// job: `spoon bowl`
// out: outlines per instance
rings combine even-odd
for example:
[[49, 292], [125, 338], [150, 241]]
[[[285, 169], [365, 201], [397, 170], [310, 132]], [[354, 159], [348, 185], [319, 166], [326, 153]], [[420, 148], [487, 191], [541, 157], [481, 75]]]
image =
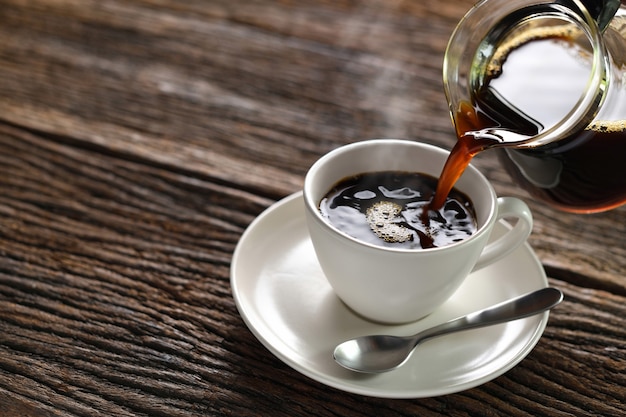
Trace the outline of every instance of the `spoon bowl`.
[[498, 324], [535, 315], [550, 309], [559, 304], [563, 298], [562, 292], [555, 288], [548, 287], [527, 294], [447, 322], [410, 336], [374, 335], [359, 337], [342, 343], [335, 348], [333, 355], [336, 362], [346, 368], [357, 372], [370, 373], [380, 373], [390, 371], [400, 366], [406, 362], [417, 345], [429, 339], [454, 332]]

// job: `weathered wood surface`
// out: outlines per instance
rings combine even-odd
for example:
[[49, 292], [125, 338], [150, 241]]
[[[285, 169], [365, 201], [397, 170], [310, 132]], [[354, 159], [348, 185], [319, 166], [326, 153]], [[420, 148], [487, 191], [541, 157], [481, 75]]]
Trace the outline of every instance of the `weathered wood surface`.
[[[306, 170], [316, 158], [336, 146], [360, 139], [386, 137], [418, 139], [450, 148], [454, 139], [440, 80], [444, 47], [455, 24], [470, 6], [471, 1], [316, 1], [0, 0], [0, 415], [52, 416], [339, 415], [605, 415], [621, 416], [626, 400], [626, 208], [588, 216], [562, 214], [529, 200], [537, 221], [530, 241], [554, 285], [564, 290], [567, 300], [553, 312], [543, 338], [533, 352], [515, 368], [483, 386], [457, 394], [421, 400], [386, 400], [347, 394], [307, 379], [279, 361], [256, 340], [237, 313], [228, 280], [232, 252], [245, 227], [268, 205], [301, 187]], [[498, 193], [528, 197], [509, 180], [493, 155], [483, 155], [475, 162], [494, 183]]]

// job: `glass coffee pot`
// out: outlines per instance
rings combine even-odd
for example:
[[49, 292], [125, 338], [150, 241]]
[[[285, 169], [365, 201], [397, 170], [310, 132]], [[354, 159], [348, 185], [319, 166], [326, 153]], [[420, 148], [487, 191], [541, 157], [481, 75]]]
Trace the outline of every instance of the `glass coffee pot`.
[[471, 154], [490, 148], [498, 148], [502, 162], [513, 178], [536, 198], [562, 210], [584, 213], [607, 210], [626, 203], [626, 7], [613, 0], [596, 1], [564, 0], [549, 1], [525, 0], [482, 0], [469, 11], [456, 28], [449, 42], [444, 61], [444, 87], [459, 140], [471, 144]]

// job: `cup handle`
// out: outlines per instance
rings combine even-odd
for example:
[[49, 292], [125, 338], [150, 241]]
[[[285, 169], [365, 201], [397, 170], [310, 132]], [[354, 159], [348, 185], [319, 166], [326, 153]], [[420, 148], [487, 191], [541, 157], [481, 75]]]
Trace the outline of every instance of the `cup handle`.
[[501, 197], [497, 199], [497, 207], [498, 211], [496, 221], [505, 218], [517, 218], [518, 220], [514, 227], [496, 240], [486, 245], [473, 269], [474, 272], [508, 255], [526, 241], [532, 230], [533, 224], [532, 214], [527, 204], [518, 198], [512, 197]]

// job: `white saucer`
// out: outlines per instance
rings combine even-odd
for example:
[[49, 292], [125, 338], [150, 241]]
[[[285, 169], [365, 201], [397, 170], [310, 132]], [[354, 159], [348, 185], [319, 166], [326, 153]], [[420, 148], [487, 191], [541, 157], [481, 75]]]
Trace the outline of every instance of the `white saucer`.
[[[453, 393], [480, 385], [506, 372], [520, 362], [535, 346], [542, 334], [548, 320], [548, 313], [499, 325], [457, 333], [430, 340], [419, 346], [405, 365], [388, 373], [372, 375], [355, 373], [344, 369], [334, 362], [332, 355], [333, 348], [342, 341], [366, 334], [409, 334], [534, 290], [546, 287], [548, 283], [543, 268], [529, 245], [525, 244], [508, 257], [469, 276], [460, 288], [440, 309], [418, 322], [397, 326], [382, 325], [366, 321], [353, 313], [334, 295], [317, 262], [304, 219], [304, 205], [301, 193], [296, 193], [274, 204], [253, 221], [243, 235], [234, 253], [231, 268], [231, 282], [234, 298], [240, 313], [250, 330], [274, 355], [299, 372], [326, 385], [352, 393], [384, 398], [421, 398]], [[507, 226], [499, 223], [493, 234], [503, 233]]]

